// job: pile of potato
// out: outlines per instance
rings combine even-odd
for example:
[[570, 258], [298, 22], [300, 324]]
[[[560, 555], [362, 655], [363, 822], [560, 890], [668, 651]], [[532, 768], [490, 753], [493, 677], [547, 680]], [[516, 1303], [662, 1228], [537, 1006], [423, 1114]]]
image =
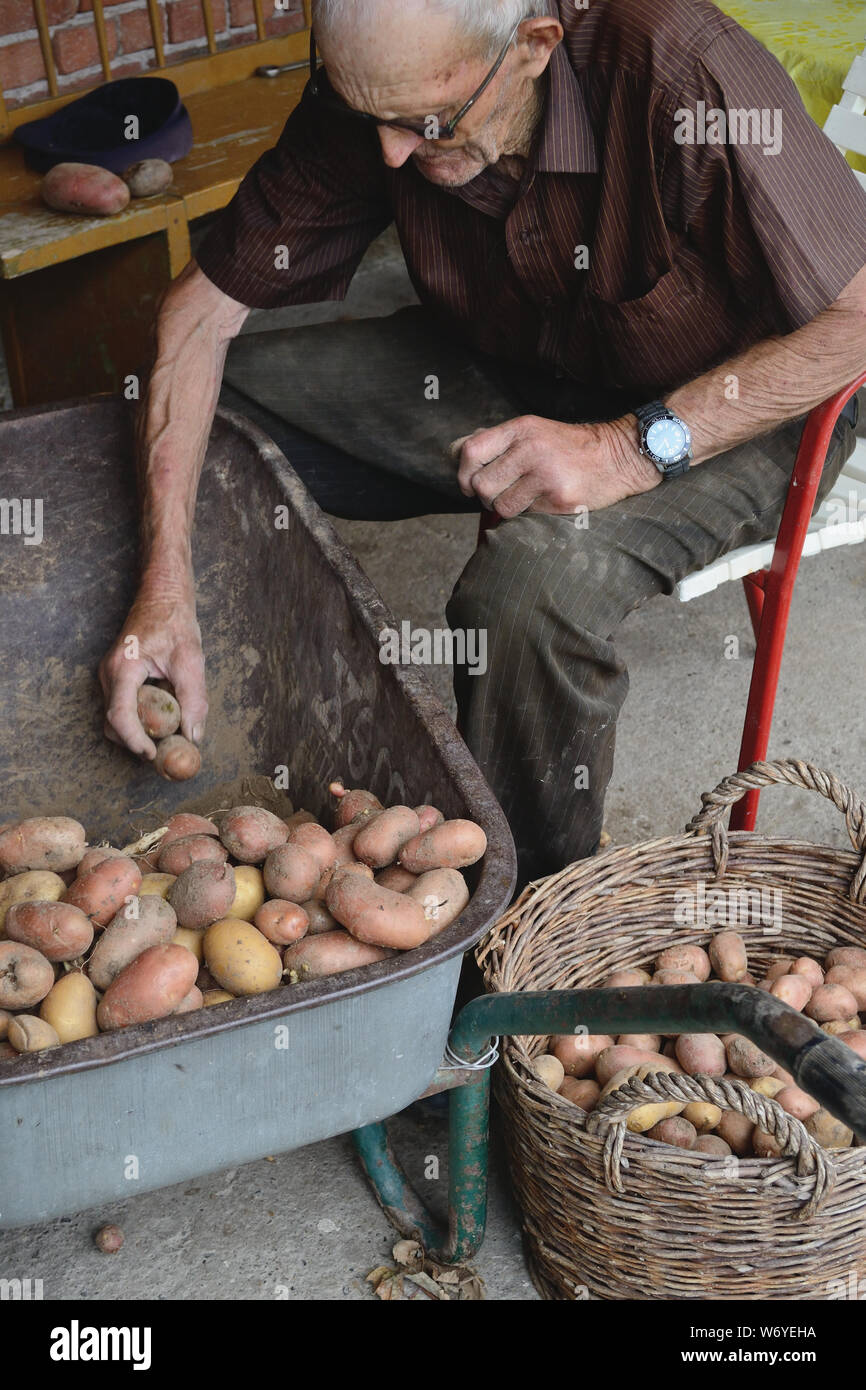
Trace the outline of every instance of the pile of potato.
[[[810, 1135], [827, 1148], [845, 1148], [853, 1143], [853, 1133], [794, 1083], [794, 1078], [744, 1036], [687, 1033], [666, 1037], [655, 1035], [565, 1035], [549, 1038], [548, 1051], [534, 1058], [533, 1065], [541, 1081], [587, 1113], [626, 1081], [660, 1071], [746, 1082], [755, 1091], [772, 1098], [787, 1112], [803, 1122]], [[813, 957], [785, 957], [775, 962], [759, 982], [749, 973], [746, 946], [740, 934], [729, 929], [713, 937], [706, 950], [696, 945], [672, 946], [658, 955], [652, 971], [636, 968], [616, 971], [604, 980], [602, 988], [694, 984], [715, 980], [757, 985], [808, 1016], [866, 1060], [866, 1035], [860, 1015], [866, 1010], [866, 948], [835, 947], [820, 965]], [[777, 1140], [739, 1113], [707, 1103], [658, 1102], [637, 1106], [628, 1117], [627, 1129], [650, 1139], [713, 1156], [776, 1157], [782, 1152]]]
[[467, 904], [470, 891], [460, 870], [480, 860], [487, 848], [484, 830], [468, 820], [446, 820], [432, 805], [383, 807], [371, 792], [331, 784], [337, 802], [335, 831], [329, 831], [304, 810], [285, 821], [261, 806], [238, 806], [212, 820], [186, 812], [175, 815], [153, 847], [138, 855], [105, 845], [87, 849], [83, 825], [66, 817], [37, 818], [0, 826], [0, 1055], [9, 1058], [112, 1030], [355, 968], [420, 945], [452, 923]]

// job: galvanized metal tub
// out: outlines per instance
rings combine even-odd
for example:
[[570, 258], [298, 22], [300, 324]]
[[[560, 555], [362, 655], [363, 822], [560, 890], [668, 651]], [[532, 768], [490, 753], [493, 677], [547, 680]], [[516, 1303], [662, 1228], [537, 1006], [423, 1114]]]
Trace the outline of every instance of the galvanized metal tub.
[[513, 843], [501, 810], [442, 706], [416, 670], [380, 664], [378, 633], [394, 619], [273, 443], [238, 416], [222, 411], [215, 422], [199, 496], [194, 551], [211, 705], [202, 772], [194, 784], [170, 784], [105, 740], [96, 665], [126, 616], [136, 585], [136, 515], [131, 413], [114, 399], [13, 412], [0, 419], [0, 494], [7, 502], [42, 501], [42, 535], [0, 534], [0, 699], [4, 715], [0, 746], [1, 820], [36, 814], [69, 814], [85, 822], [91, 838], [126, 842], [131, 827], [162, 824], [168, 814], [237, 777], [286, 769], [294, 803], [325, 814], [331, 778], [372, 788], [384, 802], [432, 800], [448, 816], [470, 816], [488, 832], [489, 852], [471, 876], [472, 897], [461, 918], [426, 946], [358, 971], [99, 1037], [0, 1067], [0, 1227], [33, 1223], [309, 1143], [383, 1119], [423, 1093], [442, 1059], [463, 956], [510, 900], [516, 874]]

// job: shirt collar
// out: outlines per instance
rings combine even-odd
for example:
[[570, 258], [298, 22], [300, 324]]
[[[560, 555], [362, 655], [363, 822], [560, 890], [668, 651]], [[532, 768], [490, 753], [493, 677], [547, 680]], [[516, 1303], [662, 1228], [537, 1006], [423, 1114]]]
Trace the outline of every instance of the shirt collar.
[[548, 68], [549, 77], [541, 137], [533, 163], [537, 171], [556, 173], [596, 173], [598, 169], [596, 145], [584, 98], [562, 41], [553, 52]]

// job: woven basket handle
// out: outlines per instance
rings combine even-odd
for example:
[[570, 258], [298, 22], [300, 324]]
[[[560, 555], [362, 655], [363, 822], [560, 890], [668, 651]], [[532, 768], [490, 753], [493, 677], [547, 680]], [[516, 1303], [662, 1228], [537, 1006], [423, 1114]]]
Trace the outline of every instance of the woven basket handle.
[[634, 1077], [612, 1092], [589, 1115], [586, 1123], [587, 1133], [605, 1133], [604, 1166], [606, 1183], [610, 1191], [620, 1193], [624, 1191], [621, 1174], [623, 1145], [627, 1131], [627, 1117], [637, 1106], [660, 1101], [707, 1102], [743, 1115], [777, 1139], [785, 1157], [795, 1158], [797, 1175], [813, 1178], [811, 1195], [795, 1215], [807, 1220], [817, 1212], [831, 1191], [835, 1181], [835, 1170], [825, 1150], [808, 1133], [801, 1122], [790, 1115], [775, 1101], [753, 1090], [744, 1082], [733, 1082], [704, 1075], [690, 1077], [677, 1073], [653, 1072], [644, 1081]]
[[703, 809], [686, 825], [686, 833], [709, 830], [712, 838], [714, 859], [718, 878], [724, 874], [728, 853], [728, 833], [722, 819], [728, 809], [751, 790], [784, 783], [818, 793], [833, 803], [844, 816], [848, 834], [854, 848], [862, 857], [849, 887], [849, 897], [856, 902], [863, 902], [866, 897], [866, 804], [857, 794], [834, 775], [806, 762], [791, 759], [770, 762], [760, 761], [722, 780], [713, 791], [703, 793], [701, 798]]

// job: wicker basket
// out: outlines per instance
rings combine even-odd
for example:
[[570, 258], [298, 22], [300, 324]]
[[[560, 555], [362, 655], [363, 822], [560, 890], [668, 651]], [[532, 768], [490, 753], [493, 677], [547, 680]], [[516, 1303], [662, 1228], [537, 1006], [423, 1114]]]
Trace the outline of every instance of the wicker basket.
[[[522, 1211], [531, 1273], [542, 1296], [555, 1299], [825, 1299], [866, 1296], [866, 1148], [823, 1151], [796, 1120], [744, 1084], [657, 1075], [609, 1097], [589, 1116], [539, 1082], [530, 1059], [545, 1048], [546, 1039], [507, 1038], [496, 1077], [513, 1182]], [[866, 944], [866, 805], [834, 777], [806, 763], [759, 763], [722, 782], [681, 836], [650, 841], [578, 863], [529, 887], [477, 950], [488, 991], [516, 991], [597, 986], [614, 969], [646, 965], [669, 944], [705, 943], [731, 921], [732, 904], [756, 974], [784, 953], [824, 955], [835, 944]], [[625, 1131], [625, 1117], [637, 1102], [666, 1097], [709, 1100], [745, 1113], [783, 1142], [785, 1156], [779, 1159], [717, 1159], [668, 1146]], [[748, 789], [780, 782], [820, 792], [843, 812], [855, 852], [724, 829], [722, 816]], [[700, 904], [702, 892], [718, 920], [685, 922], [684, 903]]]

